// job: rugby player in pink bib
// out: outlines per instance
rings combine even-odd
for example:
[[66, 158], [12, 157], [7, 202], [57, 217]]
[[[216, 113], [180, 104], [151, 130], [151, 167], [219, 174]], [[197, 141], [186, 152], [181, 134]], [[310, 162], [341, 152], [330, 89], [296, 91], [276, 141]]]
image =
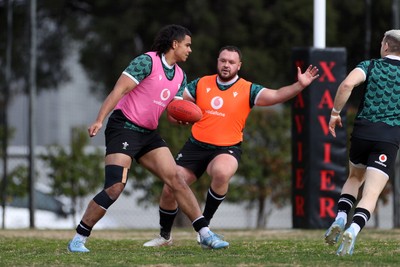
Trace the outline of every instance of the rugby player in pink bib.
[[192, 191], [183, 179], [178, 177], [176, 163], [165, 141], [161, 138], [156, 130], [160, 116], [174, 97], [182, 98], [183, 92], [187, 84], [186, 75], [176, 63], [186, 61], [191, 51], [191, 34], [189, 30], [179, 25], [169, 25], [161, 29], [155, 39], [151, 52], [145, 53], [134, 58], [118, 79], [113, 89], [103, 103], [95, 121], [88, 129], [90, 137], [95, 136], [102, 127], [104, 119], [111, 113], [105, 131], [106, 146], [105, 169], [105, 180], [104, 189], [97, 194], [89, 203], [83, 217], [77, 227], [75, 235], [68, 245], [68, 251], [73, 252], [90, 252], [85, 246], [86, 241], [95, 225], [105, 214], [108, 208], [115, 202], [122, 192], [128, 180], [128, 171], [134, 159], [145, 168], [157, 176], [172, 189], [179, 206], [191, 221], [194, 228], [201, 237], [203, 247], [218, 249], [228, 247], [229, 243], [221, 239], [219, 235], [213, 233], [208, 227], [208, 223], [203, 216], [197, 201]]

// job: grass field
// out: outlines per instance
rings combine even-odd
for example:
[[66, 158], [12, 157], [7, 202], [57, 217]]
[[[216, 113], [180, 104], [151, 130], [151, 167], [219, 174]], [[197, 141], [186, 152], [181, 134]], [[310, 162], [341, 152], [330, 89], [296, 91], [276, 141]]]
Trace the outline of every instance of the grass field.
[[195, 232], [190, 229], [179, 230], [173, 229], [174, 245], [169, 247], [153, 248], [146, 248], [142, 246], [144, 242], [156, 236], [158, 232], [154, 230], [94, 230], [87, 243], [90, 253], [69, 253], [66, 248], [68, 241], [74, 234], [74, 230], [0, 230], [0, 266], [157, 266], [161, 267], [170, 266], [308, 266], [400, 266], [400, 230], [384, 230], [364, 229], [358, 238], [353, 256], [340, 257], [336, 256], [336, 246], [328, 246], [323, 241], [324, 230], [251, 230], [247, 231], [239, 230], [216, 230], [215, 232], [225, 235], [225, 239], [230, 243], [230, 248], [221, 250], [203, 250], [195, 241]]

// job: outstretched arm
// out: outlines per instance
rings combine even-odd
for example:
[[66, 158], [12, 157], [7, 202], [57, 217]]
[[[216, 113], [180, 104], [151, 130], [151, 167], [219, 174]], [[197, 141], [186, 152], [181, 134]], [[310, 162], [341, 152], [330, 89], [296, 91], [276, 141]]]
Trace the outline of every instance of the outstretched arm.
[[258, 106], [268, 106], [273, 105], [278, 103], [282, 103], [292, 98], [302, 91], [305, 88], [309, 85], [319, 76], [318, 71], [318, 67], [310, 65], [303, 74], [298, 66], [297, 69], [297, 81], [291, 85], [285, 86], [278, 89], [272, 89], [264, 88], [261, 92], [255, 104]]

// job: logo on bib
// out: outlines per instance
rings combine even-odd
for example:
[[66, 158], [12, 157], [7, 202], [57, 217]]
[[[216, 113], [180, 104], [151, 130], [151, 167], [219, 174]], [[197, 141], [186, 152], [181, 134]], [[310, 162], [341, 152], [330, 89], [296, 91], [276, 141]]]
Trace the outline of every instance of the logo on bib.
[[224, 102], [222, 98], [218, 96], [215, 97], [211, 100], [211, 104], [212, 108], [217, 110], [221, 108], [222, 107]]
[[167, 100], [170, 96], [171, 93], [170, 93], [169, 89], [165, 88], [166, 89], [163, 89], [160, 95], [160, 97], [163, 101]]

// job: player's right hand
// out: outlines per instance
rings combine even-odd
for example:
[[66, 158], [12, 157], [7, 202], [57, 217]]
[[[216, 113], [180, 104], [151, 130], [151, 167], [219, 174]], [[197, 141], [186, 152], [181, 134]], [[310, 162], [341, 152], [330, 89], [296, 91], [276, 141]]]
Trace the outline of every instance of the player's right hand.
[[335, 137], [336, 137], [336, 133], [335, 128], [336, 126], [343, 127], [340, 115], [331, 116], [333, 115], [330, 116], [329, 126], [329, 130], [332, 136]]
[[95, 136], [102, 126], [102, 123], [96, 122], [92, 124], [88, 129], [89, 136], [91, 137]]

